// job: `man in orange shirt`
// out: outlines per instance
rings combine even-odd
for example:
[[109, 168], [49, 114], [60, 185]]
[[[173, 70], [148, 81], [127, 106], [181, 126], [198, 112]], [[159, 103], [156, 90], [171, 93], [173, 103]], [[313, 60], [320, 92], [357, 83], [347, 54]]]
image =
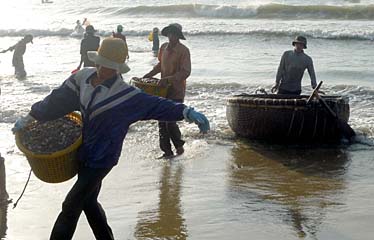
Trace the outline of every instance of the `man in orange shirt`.
[[[173, 23], [162, 29], [161, 34], [167, 37], [169, 41], [161, 46], [158, 57], [159, 62], [150, 72], [144, 75], [144, 78], [150, 78], [159, 73], [161, 73], [161, 78], [158, 84], [161, 86], [168, 86], [168, 92], [166, 98], [170, 99], [177, 102], [182, 102], [184, 101], [186, 86], [186, 80], [189, 76], [191, 72], [191, 62], [189, 49], [179, 41], [181, 40], [179, 39], [186, 40], [182, 32], [182, 26], [177, 23]], [[176, 122], [165, 122], [159, 121], [159, 131], [160, 149], [164, 152], [163, 157], [169, 158], [174, 156], [170, 141], [172, 141], [178, 155], [182, 154], [184, 150], [183, 146], [185, 142], [181, 138], [181, 132]]]

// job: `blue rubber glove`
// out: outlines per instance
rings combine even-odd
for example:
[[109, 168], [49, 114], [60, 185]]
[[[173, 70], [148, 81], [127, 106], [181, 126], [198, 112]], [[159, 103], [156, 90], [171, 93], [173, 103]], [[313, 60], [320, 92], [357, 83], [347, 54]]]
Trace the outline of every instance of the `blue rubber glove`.
[[210, 127], [208, 119], [201, 113], [194, 110], [193, 108], [188, 107], [184, 109], [183, 113], [185, 120], [189, 122], [193, 122], [199, 126], [200, 132], [205, 133], [210, 130]]
[[12, 132], [14, 133], [21, 130], [31, 123], [32, 122], [36, 120], [35, 118], [34, 118], [29, 114], [23, 117], [18, 118], [15, 123], [14, 127], [12, 128]]

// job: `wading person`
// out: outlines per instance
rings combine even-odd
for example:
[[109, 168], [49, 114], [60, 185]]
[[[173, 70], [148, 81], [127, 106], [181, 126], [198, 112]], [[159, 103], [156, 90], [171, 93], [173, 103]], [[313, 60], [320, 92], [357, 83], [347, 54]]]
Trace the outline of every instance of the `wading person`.
[[129, 71], [128, 66], [124, 63], [128, 51], [123, 40], [115, 38], [105, 38], [97, 52], [88, 52], [88, 58], [96, 64], [96, 68], [84, 68], [72, 75], [58, 88], [54, 90], [43, 100], [32, 105], [30, 113], [24, 117], [18, 118], [12, 131], [19, 131], [33, 121], [47, 121], [59, 118], [73, 111], [81, 111], [83, 122], [82, 136], [83, 140], [79, 153], [80, 165], [78, 171], [78, 178], [62, 204], [62, 210], [53, 227], [50, 239], [55, 240], [67, 240], [72, 239], [80, 214], [84, 212], [96, 239], [114, 239], [112, 231], [108, 223], [103, 209], [98, 201], [98, 197], [103, 179], [118, 162], [124, 139], [131, 124], [141, 120], [155, 119], [162, 121], [176, 121], [184, 119], [197, 123], [201, 132], [209, 131], [209, 123], [204, 115], [180, 103], [146, 94], [124, 82], [121, 74]]
[[15, 70], [15, 74], [17, 78], [22, 78], [26, 77], [27, 73], [26, 73], [24, 65], [23, 56], [25, 53], [26, 49], [26, 45], [29, 43], [33, 43], [33, 37], [30, 33], [24, 37], [24, 38], [14, 45], [5, 50], [1, 51], [0, 53], [4, 53], [8, 51], [14, 51], [13, 55], [12, 64], [14, 66]]
[[277, 92], [279, 94], [301, 95], [301, 84], [303, 76], [305, 69], [307, 69], [311, 80], [311, 85], [313, 89], [317, 86], [315, 73], [312, 58], [303, 52], [307, 47], [307, 39], [302, 36], [297, 36], [292, 43], [295, 49], [284, 52], [279, 65], [276, 77], [276, 85], [272, 88], [272, 92]]
[[154, 56], [157, 56], [158, 55], [159, 47], [159, 29], [156, 27], [155, 27], [150, 35], [149, 40], [152, 41], [152, 51]]
[[81, 58], [80, 63], [77, 69], [80, 69], [83, 63], [83, 67], [94, 67], [95, 63], [90, 60], [87, 55], [88, 50], [89, 51], [97, 51], [98, 48], [100, 44], [100, 39], [98, 36], [94, 36], [96, 31], [92, 25], [88, 25], [85, 30], [85, 34], [84, 37], [81, 42], [80, 49]]
[[[127, 45], [126, 36], [122, 33], [123, 31], [123, 27], [122, 25], [118, 25], [117, 28], [117, 32], [113, 32], [112, 35], [115, 38], [119, 38], [123, 40], [125, 43], [127, 47]], [[127, 59], [129, 59], [129, 55], [128, 54]]]
[[[174, 101], [182, 103], [184, 101], [186, 86], [186, 80], [189, 76], [191, 72], [191, 62], [189, 49], [179, 41], [181, 39], [186, 40], [182, 32], [182, 28], [181, 24], [173, 23], [162, 29], [161, 34], [164, 36], [168, 37], [168, 42], [162, 45], [159, 51], [158, 57], [159, 63], [148, 73], [143, 78], [150, 78], [159, 73], [161, 73], [161, 78], [158, 84], [161, 86], [168, 86], [168, 92], [166, 98], [171, 99]], [[170, 141], [172, 141], [178, 155], [184, 152], [183, 146], [185, 142], [182, 139], [180, 129], [175, 121], [159, 121], [159, 136], [160, 148], [164, 153], [162, 157], [168, 158], [174, 156]]]
[[74, 29], [75, 33], [80, 34], [81, 34], [85, 31], [81, 23], [80, 24], [80, 20], [77, 20], [76, 23], [76, 25]]

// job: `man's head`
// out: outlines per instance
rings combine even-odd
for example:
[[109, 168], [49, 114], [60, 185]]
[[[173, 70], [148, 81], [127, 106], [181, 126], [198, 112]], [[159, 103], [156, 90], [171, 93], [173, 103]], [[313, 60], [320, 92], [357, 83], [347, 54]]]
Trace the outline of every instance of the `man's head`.
[[92, 25], [88, 25], [85, 30], [86, 34], [88, 34], [93, 35], [96, 31]]
[[33, 43], [33, 35], [29, 34], [25, 35], [26, 36], [22, 39], [27, 43], [29, 43], [29, 42]]
[[122, 39], [109, 37], [103, 40], [98, 50], [99, 51], [88, 51], [87, 53], [89, 60], [93, 61], [96, 65], [98, 72], [99, 77], [103, 77], [99, 75], [106, 75], [111, 72], [125, 73], [129, 71], [130, 69], [125, 62], [128, 55], [128, 51], [127, 47], [125, 43]]
[[161, 34], [169, 38], [169, 42], [172, 42], [177, 41], [180, 39], [185, 40], [185, 38], [182, 32], [182, 27], [181, 25], [177, 23], [173, 23], [162, 29]]
[[122, 25], [118, 25], [117, 28], [117, 32], [121, 33], [123, 30], [123, 26]]
[[295, 46], [296, 50], [302, 50], [307, 48], [307, 39], [303, 36], [297, 36], [292, 43], [293, 46]]

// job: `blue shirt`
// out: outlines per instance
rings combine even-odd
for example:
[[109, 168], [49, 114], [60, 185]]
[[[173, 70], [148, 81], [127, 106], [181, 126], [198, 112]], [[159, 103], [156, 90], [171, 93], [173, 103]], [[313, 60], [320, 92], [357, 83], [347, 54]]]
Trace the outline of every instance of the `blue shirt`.
[[79, 158], [86, 166], [96, 168], [110, 168], [117, 164], [120, 156], [124, 138], [128, 131], [129, 126], [136, 121], [153, 119], [164, 121], [177, 121], [183, 119], [183, 111], [186, 106], [166, 99], [146, 94], [142, 92], [138, 89], [125, 83], [120, 75], [107, 80], [94, 88], [91, 83], [91, 79], [96, 75], [96, 68], [85, 68], [72, 75], [58, 88], [54, 90], [43, 100], [32, 105], [30, 114], [39, 121], [47, 121], [59, 118], [73, 111], [81, 111], [83, 122], [82, 137], [83, 135], [83, 142], [79, 150]]

